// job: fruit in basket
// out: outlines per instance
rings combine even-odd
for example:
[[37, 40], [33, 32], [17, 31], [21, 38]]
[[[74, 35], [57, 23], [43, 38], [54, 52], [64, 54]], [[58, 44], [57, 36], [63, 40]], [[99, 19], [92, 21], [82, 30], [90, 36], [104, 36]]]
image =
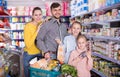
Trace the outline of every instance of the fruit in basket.
[[59, 61], [54, 59], [52, 61], [51, 59], [48, 63], [48, 65], [47, 70], [51, 70], [55, 68], [59, 63]]

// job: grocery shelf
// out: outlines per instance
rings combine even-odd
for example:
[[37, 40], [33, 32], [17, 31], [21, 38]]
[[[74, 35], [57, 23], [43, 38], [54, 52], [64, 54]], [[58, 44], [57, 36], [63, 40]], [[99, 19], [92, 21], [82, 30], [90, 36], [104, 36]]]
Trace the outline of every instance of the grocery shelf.
[[105, 6], [101, 8], [96, 9], [92, 11], [81, 14], [78, 16], [82, 16], [87, 14], [91, 14], [95, 12], [102, 11], [107, 11], [111, 9], [114, 9], [120, 6], [120, 3], [116, 3], [118, 4], [114, 4], [110, 6]]
[[120, 21], [120, 19], [111, 19], [109, 20], [101, 21], [97, 21], [86, 23], [81, 24], [84, 25], [88, 25], [97, 24], [102, 25], [112, 22], [116, 22]]
[[103, 55], [97, 52], [93, 52], [92, 55], [95, 56], [99, 57], [108, 61], [110, 61], [119, 65], [120, 65], [120, 61], [114, 59]]
[[119, 19], [114, 19], [108, 20], [105, 22], [115, 22], [120, 21], [120, 17]]
[[91, 71], [92, 71], [101, 77], [108, 77], [106, 76], [102, 73], [103, 72], [97, 71], [97, 70], [93, 68]]
[[26, 22], [8, 22], [10, 23], [14, 23], [12, 24], [17, 23], [28, 23]]
[[114, 37], [106, 36], [102, 36], [90, 35], [86, 35], [86, 37], [92, 39], [90, 38], [94, 39], [107, 40], [120, 42], [120, 37]]
[[24, 41], [24, 39], [13, 39], [11, 40], [18, 41]]
[[0, 16], [4, 15], [2, 16], [6, 16], [11, 15], [6, 11], [8, 10], [2, 10], [4, 11], [0, 11]]
[[10, 30], [13, 32], [23, 32], [23, 30]]
[[11, 29], [0, 28], [0, 31], [11, 31]]
[[81, 25], [87, 25], [98, 24], [100, 25], [109, 24], [108, 22], [98, 21], [93, 21], [95, 22], [84, 23]]
[[30, 16], [26, 16], [28, 15], [24, 16], [9, 16], [12, 17], [32, 17]]

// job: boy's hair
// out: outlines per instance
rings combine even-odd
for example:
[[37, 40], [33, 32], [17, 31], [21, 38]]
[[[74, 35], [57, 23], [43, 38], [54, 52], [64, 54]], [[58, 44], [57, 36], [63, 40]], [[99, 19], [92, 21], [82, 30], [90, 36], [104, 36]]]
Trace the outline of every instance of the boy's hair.
[[76, 21], [72, 23], [71, 27], [73, 27], [74, 24], [79, 24], [81, 29], [82, 27], [82, 26], [80, 22]]
[[81, 38], [85, 39], [87, 42], [87, 37], [85, 35], [81, 34], [79, 36], [78, 34], [76, 41], [77, 39], [77, 41]]
[[55, 2], [51, 4], [50, 9], [53, 10], [51, 9], [56, 8], [60, 6], [62, 6], [57, 2]]

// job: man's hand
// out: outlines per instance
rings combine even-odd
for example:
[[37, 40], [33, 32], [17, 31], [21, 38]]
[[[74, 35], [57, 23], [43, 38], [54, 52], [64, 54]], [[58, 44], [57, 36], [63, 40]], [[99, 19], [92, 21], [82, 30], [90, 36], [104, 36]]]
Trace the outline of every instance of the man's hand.
[[57, 38], [54, 40], [58, 43], [56, 44], [60, 44], [58, 45], [62, 44], [61, 40]]
[[50, 59], [50, 52], [46, 52], [44, 55], [45, 59]]

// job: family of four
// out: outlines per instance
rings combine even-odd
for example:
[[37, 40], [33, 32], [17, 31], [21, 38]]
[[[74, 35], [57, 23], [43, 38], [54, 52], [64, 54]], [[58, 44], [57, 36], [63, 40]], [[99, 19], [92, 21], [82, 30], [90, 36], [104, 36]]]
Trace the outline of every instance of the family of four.
[[29, 70], [29, 61], [33, 58], [35, 57], [42, 58], [42, 56], [47, 59], [51, 58], [52, 59], [56, 59], [57, 57], [57, 53], [58, 45], [62, 43], [62, 44], [64, 48], [65, 54], [65, 58], [64, 62], [69, 64], [73, 66], [77, 69], [78, 73], [78, 77], [90, 77], [90, 71], [92, 68], [93, 64], [93, 60], [91, 56], [91, 50], [88, 50], [87, 47], [88, 43], [86, 37], [83, 35], [81, 33], [82, 26], [81, 25], [79, 22], [75, 22], [71, 25], [70, 30], [71, 33], [68, 33], [67, 30], [67, 26], [63, 23], [61, 22], [60, 18], [62, 11], [61, 6], [59, 3], [55, 2], [53, 3], [52, 3], [50, 7], [52, 16], [51, 17], [50, 19], [45, 22], [46, 21], [42, 19], [42, 11], [40, 7], [35, 7], [32, 12], [32, 21], [26, 24], [24, 28], [24, 40], [25, 44], [23, 57], [23, 61], [25, 77], [30, 77]]

